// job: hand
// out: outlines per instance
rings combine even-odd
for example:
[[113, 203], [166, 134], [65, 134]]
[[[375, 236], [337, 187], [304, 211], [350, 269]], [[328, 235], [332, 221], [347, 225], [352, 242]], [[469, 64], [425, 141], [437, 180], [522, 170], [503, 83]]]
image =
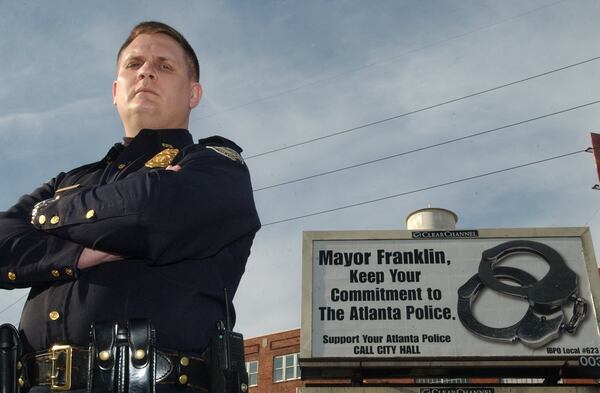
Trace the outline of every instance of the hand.
[[164, 169], [177, 172], [182, 169], [180, 165], [175, 165], [173, 166], [169, 165]]
[[118, 260], [123, 259], [121, 256], [87, 248], [84, 248], [79, 258], [77, 265], [78, 269], [85, 269], [108, 262], [110, 262]]
[[35, 225], [38, 221], [37, 217], [39, 209], [47, 207], [49, 205], [54, 202], [57, 198], [52, 198], [44, 200], [43, 200], [35, 204], [32, 210], [31, 215], [31, 224]]

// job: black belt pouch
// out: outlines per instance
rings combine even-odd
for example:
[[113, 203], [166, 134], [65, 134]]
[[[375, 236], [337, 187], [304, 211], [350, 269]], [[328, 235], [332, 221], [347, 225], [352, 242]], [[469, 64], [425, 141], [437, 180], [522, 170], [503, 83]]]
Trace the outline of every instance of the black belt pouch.
[[155, 366], [156, 362], [155, 345], [155, 332], [149, 321], [144, 319], [132, 319], [128, 321], [127, 331], [128, 337], [128, 389], [128, 393], [155, 393]]
[[96, 322], [92, 324], [90, 335], [90, 339], [87, 393], [108, 393], [119, 392], [118, 386], [119, 378], [118, 372], [119, 368], [118, 363], [119, 363], [117, 347], [117, 334], [118, 324], [114, 322]]
[[97, 322], [92, 325], [89, 362], [88, 393], [155, 393], [155, 365], [156, 361], [155, 348], [155, 332], [149, 321], [142, 319], [130, 319], [125, 326], [115, 322]]
[[10, 324], [4, 324], [0, 326], [0, 393], [18, 393], [17, 376], [17, 363], [21, 350], [21, 345], [18, 332], [14, 326]]

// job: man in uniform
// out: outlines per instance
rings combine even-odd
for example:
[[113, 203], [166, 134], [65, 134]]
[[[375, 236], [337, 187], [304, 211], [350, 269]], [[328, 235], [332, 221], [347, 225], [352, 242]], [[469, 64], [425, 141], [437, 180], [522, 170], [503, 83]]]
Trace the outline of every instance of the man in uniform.
[[[249, 173], [236, 144], [224, 138], [212, 137], [195, 143], [187, 130], [190, 112], [199, 102], [202, 94], [197, 56], [184, 37], [170, 26], [156, 22], [143, 22], [135, 27], [121, 48], [117, 58], [117, 78], [113, 85], [113, 100], [123, 124], [125, 133], [124, 143], [116, 143], [101, 160], [58, 175], [0, 214], [0, 289], [32, 287], [23, 311], [19, 329], [25, 354], [41, 354], [37, 358], [25, 355], [28, 376], [19, 382], [26, 386], [62, 386], [64, 381], [51, 380], [40, 371], [46, 367], [54, 345], [88, 348], [90, 338], [90, 325], [96, 321], [124, 321], [134, 318], [150, 319], [156, 330], [156, 349], [172, 355], [172, 362], [180, 361], [168, 377], [170, 383], [194, 386], [193, 376], [182, 378], [181, 368], [207, 349], [217, 321], [225, 319], [224, 287], [232, 297], [241, 278], [254, 236], [260, 225], [253, 199]], [[72, 389], [83, 388], [77, 375], [87, 365], [73, 364]]]

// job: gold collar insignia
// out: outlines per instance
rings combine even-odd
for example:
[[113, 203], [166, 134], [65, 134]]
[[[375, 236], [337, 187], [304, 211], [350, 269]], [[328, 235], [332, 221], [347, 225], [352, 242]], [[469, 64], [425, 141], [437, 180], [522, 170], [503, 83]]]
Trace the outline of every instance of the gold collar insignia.
[[166, 148], [157, 154], [145, 163], [145, 167], [152, 168], [165, 168], [170, 165], [174, 158], [179, 153], [179, 149], [173, 148]]
[[244, 161], [240, 154], [231, 148], [219, 146], [206, 146], [207, 148], [212, 150], [234, 161], [236, 161], [244, 165]]

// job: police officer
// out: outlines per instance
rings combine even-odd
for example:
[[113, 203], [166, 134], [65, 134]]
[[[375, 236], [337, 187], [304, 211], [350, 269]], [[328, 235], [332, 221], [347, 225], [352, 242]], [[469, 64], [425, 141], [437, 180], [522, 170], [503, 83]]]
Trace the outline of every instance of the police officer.
[[[117, 55], [117, 79], [113, 84], [113, 100], [123, 124], [125, 133], [124, 143], [116, 143], [101, 160], [60, 174], [18, 201], [15, 205], [0, 214], [0, 289], [32, 287], [23, 311], [19, 329], [25, 354], [20, 385], [45, 389], [85, 389], [85, 362], [90, 338], [90, 325], [96, 321], [126, 321], [133, 318], [150, 319], [156, 330], [156, 349], [168, 359], [171, 369], [156, 386], [204, 388], [203, 376], [190, 372], [207, 347], [217, 321], [225, 318], [224, 288], [233, 296], [241, 278], [254, 236], [260, 225], [253, 199], [249, 173], [236, 144], [222, 137], [211, 137], [195, 143], [187, 130], [190, 112], [199, 102], [202, 94], [197, 57], [186, 39], [170, 26], [157, 22], [142, 22], [134, 28]], [[65, 364], [69, 355], [72, 365]]]

